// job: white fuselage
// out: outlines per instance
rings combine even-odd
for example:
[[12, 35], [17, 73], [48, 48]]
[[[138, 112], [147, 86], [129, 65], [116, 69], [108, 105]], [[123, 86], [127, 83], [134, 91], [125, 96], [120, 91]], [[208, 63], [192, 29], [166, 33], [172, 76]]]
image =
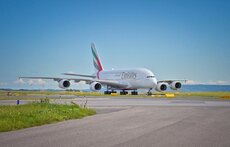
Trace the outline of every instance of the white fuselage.
[[127, 87], [117, 88], [120, 89], [127, 90], [146, 89], [155, 88], [157, 85], [157, 81], [154, 74], [149, 70], [144, 68], [140, 68], [136, 69], [120, 70], [101, 71], [97, 73], [97, 78], [101, 80], [113, 80], [117, 81], [121, 84], [123, 84], [127, 85]]

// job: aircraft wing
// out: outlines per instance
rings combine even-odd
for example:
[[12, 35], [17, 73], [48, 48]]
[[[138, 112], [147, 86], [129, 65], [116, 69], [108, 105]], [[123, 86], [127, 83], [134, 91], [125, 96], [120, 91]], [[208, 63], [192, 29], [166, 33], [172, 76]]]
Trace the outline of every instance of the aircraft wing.
[[103, 85], [105, 85], [117, 88], [126, 88], [128, 85], [127, 84], [119, 83], [119, 81], [109, 80], [92, 79], [80, 78], [67, 78], [51, 77], [19, 77], [19, 79], [48, 79], [53, 80], [58, 82], [64, 79], [66, 80], [73, 81], [77, 83], [81, 81], [83, 81], [87, 83], [88, 84], [90, 84], [94, 82], [98, 82], [102, 84]]
[[62, 78], [52, 77], [17, 77], [20, 79], [50, 79], [55, 81], [59, 81], [63, 79], [67, 79], [66, 78]]
[[179, 79], [181, 80], [161, 80], [156, 83], [166, 83], [170, 84], [175, 81], [184, 82], [188, 81], [187, 80], [183, 80]]
[[77, 82], [84, 81], [88, 84], [90, 84], [94, 82], [98, 82], [103, 85], [110, 86], [116, 88], [127, 88], [128, 86], [128, 84], [120, 83], [119, 81], [111, 80], [107, 80], [93, 79], [89, 79], [75, 78], [71, 78], [67, 80], [74, 80], [77, 84]]
[[93, 79], [79, 78], [67, 78], [53, 77], [19, 77], [19, 79], [48, 79], [56, 81], [64, 80], [63, 79], [76, 82], [77, 83], [81, 81], [89, 82], [93, 82], [94, 80]]
[[102, 84], [103, 85], [112, 86], [110, 87], [119, 88], [124, 88], [128, 87], [128, 84], [120, 83], [119, 81], [111, 80], [107, 80], [93, 79], [76, 78], [70, 78], [66, 80], [72, 80], [76, 82], [76, 83], [82, 81], [84, 81], [88, 84], [90, 84], [94, 82], [98, 82]]
[[92, 75], [85, 75], [73, 73], [63, 73], [64, 75], [77, 76], [83, 77], [96, 78], [96, 76]]
[[75, 82], [79, 81], [94, 82], [98, 82], [102, 84], [102, 85], [106, 85], [118, 88], [125, 88], [129, 85], [120, 83], [118, 81], [110, 80], [104, 80], [96, 79], [96, 76], [94, 75], [85, 75], [73, 73], [63, 73], [64, 75], [77, 76], [83, 77], [94, 78], [92, 79], [80, 79], [82, 78], [78, 79], [75, 79]]

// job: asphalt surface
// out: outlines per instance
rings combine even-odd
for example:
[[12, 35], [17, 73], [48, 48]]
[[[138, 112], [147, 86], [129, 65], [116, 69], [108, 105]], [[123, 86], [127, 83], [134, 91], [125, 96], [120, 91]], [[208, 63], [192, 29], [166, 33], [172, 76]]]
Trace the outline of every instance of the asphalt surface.
[[[92, 116], [77, 120], [71, 120], [63, 122], [9, 132], [0, 133], [0, 147], [32, 147], [45, 147], [49, 146], [53, 147], [66, 146], [64, 147], [89, 146], [101, 147], [116, 146], [147, 146], [145, 147], [154, 146], [160, 147], [171, 146], [175, 147], [182, 146], [206, 146], [208, 147], [213, 146], [230, 147], [230, 101], [212, 101], [179, 99], [181, 100], [166, 99], [132, 98], [82, 98], [74, 99], [75, 102], [81, 105], [85, 104], [87, 101], [87, 106], [96, 109], [99, 114]], [[74, 100], [63, 100], [55, 100], [56, 103], [69, 103]], [[7, 105], [7, 100], [3, 102]]]

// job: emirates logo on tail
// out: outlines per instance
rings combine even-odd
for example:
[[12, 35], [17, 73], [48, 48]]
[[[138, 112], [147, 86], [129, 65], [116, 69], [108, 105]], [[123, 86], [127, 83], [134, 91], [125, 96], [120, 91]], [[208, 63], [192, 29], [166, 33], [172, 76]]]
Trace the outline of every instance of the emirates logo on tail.
[[97, 71], [102, 71], [103, 69], [103, 68], [98, 55], [95, 47], [94, 43], [91, 43], [91, 48], [93, 56], [93, 62], [94, 66]]

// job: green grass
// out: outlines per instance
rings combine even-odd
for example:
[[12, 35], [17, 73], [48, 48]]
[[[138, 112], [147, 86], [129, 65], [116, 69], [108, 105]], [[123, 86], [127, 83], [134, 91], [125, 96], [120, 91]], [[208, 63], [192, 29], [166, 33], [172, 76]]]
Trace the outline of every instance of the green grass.
[[[10, 93], [8, 96], [8, 91], [0, 91], [0, 100], [32, 100], [39, 100], [40, 98], [40, 96], [45, 98], [47, 96], [56, 95], [60, 95], [60, 96], [64, 95], [81, 96], [104, 96], [104, 94], [99, 92], [83, 92], [65, 91], [10, 91]], [[61, 99], [59, 98], [52, 98], [53, 100], [57, 99]], [[64, 98], [67, 99], [73, 99], [71, 98]], [[38, 96], [37, 98], [35, 97]]]
[[[82, 96], [102, 96], [105, 94], [98, 92], [83, 92], [67, 91], [10, 91], [10, 96], [19, 97], [27, 96], [42, 95], [47, 95], [45, 96], [52, 95], [65, 95]], [[0, 91], [0, 97], [7, 96], [8, 91]]]
[[83, 118], [83, 117], [96, 114], [94, 110], [86, 108], [82, 108], [77, 105], [74, 104], [70, 105], [59, 104], [41, 103], [33, 103], [29, 104], [13, 106], [0, 106], [0, 132], [10, 131], [25, 128], [42, 125], [65, 120]]

